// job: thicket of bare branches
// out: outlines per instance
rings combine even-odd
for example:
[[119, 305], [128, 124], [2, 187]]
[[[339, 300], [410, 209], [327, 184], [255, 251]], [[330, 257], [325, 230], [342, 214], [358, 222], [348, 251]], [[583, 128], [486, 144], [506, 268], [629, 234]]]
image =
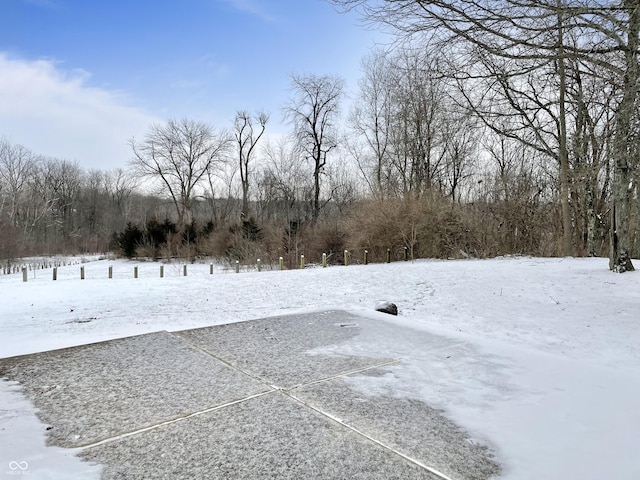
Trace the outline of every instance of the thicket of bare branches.
[[[256, 194], [251, 204], [256, 216], [246, 220], [241, 219], [242, 202], [240, 196], [225, 198], [195, 198], [191, 204], [193, 220], [185, 229], [178, 228], [178, 216], [172, 201], [163, 196], [141, 193], [123, 171], [105, 172], [86, 172], [60, 160], [34, 158], [33, 175], [17, 197], [13, 219], [8, 218], [8, 190], [3, 186], [1, 255], [6, 259], [29, 254], [80, 253], [111, 250], [118, 252], [129, 228], [134, 230], [132, 255], [151, 258], [179, 258], [215, 257], [254, 264], [259, 257], [264, 264], [276, 264], [281, 256], [289, 268], [296, 268], [303, 253], [309, 263], [319, 263], [323, 253], [327, 253], [330, 262], [342, 263], [344, 249], [349, 251], [353, 262], [363, 261], [364, 249], [369, 251], [369, 261], [385, 261], [388, 248], [394, 260], [401, 259], [406, 246], [410, 256], [443, 258], [480, 257], [508, 254], [556, 255], [560, 250], [560, 215], [557, 203], [553, 201], [553, 189], [544, 185], [544, 177], [529, 164], [519, 163], [520, 158], [506, 158], [495, 152], [497, 168], [487, 168], [483, 182], [474, 179], [473, 202], [453, 199], [447, 186], [422, 191], [420, 196], [408, 195], [379, 198], [366, 195], [355, 185], [353, 172], [343, 177], [336, 175], [325, 183], [340, 185], [316, 222], [313, 221], [313, 181], [309, 165], [298, 161], [295, 148], [289, 141], [276, 145], [267, 145], [264, 168], [256, 176]], [[54, 172], [66, 172], [56, 178]]]
[[[640, 6], [636, 0], [593, 1], [573, 0], [535, 0], [527, 2], [508, 0], [436, 0], [425, 2], [406, 0], [330, 0], [335, 4], [360, 11], [365, 19], [378, 26], [386, 26], [399, 36], [425, 49], [440, 48], [447, 53], [442, 57], [454, 60], [447, 77], [455, 82], [465, 106], [488, 128], [503, 138], [519, 141], [531, 151], [540, 153], [557, 162], [555, 175], [559, 191], [563, 231], [562, 254], [569, 255], [582, 250], [582, 239], [576, 240], [578, 223], [585, 215], [588, 250], [594, 255], [602, 223], [598, 197], [607, 196], [610, 221], [610, 268], [621, 272], [634, 269], [631, 259], [638, 238], [637, 203], [637, 117], [640, 87], [640, 70], [638, 63], [640, 40]], [[589, 92], [593, 85], [602, 93], [598, 98], [590, 97]], [[576, 204], [583, 208], [583, 212], [575, 212]]]

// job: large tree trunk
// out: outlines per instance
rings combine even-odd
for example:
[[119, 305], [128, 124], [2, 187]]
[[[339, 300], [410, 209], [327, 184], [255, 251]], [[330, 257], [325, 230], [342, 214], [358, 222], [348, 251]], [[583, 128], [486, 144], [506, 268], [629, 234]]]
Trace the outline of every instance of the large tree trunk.
[[241, 220], [248, 220], [249, 216], [249, 206], [248, 197], [249, 183], [245, 176], [243, 177], [241, 182], [242, 184], [242, 201]]
[[627, 48], [625, 52], [626, 70], [624, 78], [624, 86], [623, 96], [616, 117], [616, 129], [614, 143], [614, 175], [612, 193], [612, 214], [610, 260], [609, 264], [610, 269], [620, 273], [634, 270], [631, 258], [633, 240], [630, 225], [631, 203], [634, 181], [631, 156], [634, 149], [630, 146], [633, 118], [637, 104], [639, 75], [638, 66], [638, 56], [640, 24], [640, 10], [637, 6], [637, 0], [624, 0], [624, 6], [629, 13]]
[[596, 213], [594, 194], [594, 188], [589, 174], [585, 182], [585, 195], [586, 213], [587, 245], [587, 252], [588, 256], [593, 257], [598, 256], [599, 249], [597, 243], [597, 225], [598, 225]]
[[322, 164], [320, 160], [316, 159], [315, 163], [314, 176], [314, 191], [313, 210], [312, 215], [313, 223], [316, 223], [319, 217], [320, 209], [320, 192], [321, 188], [320, 181], [320, 176], [322, 169]]

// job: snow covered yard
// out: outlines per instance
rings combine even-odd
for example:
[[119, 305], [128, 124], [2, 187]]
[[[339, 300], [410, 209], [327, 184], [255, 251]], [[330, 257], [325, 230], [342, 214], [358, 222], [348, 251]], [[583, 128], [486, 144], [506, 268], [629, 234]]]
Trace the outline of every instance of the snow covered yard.
[[[80, 265], [58, 268], [58, 281], [52, 281], [52, 270], [32, 271], [26, 284], [20, 275], [1, 275], [0, 358], [162, 330], [178, 330], [284, 314], [331, 309], [345, 309], [365, 316], [384, 316], [372, 311], [377, 301], [390, 300], [399, 305], [400, 317], [383, 317], [398, 326], [398, 336], [378, 339], [379, 351], [402, 358], [410, 366], [399, 371], [391, 367], [385, 376], [355, 379], [352, 385], [368, 395], [386, 394], [419, 399], [446, 411], [447, 416], [496, 449], [505, 479], [640, 479], [640, 315], [640, 276], [636, 273], [618, 275], [607, 271], [607, 259], [575, 259], [501, 258], [488, 260], [398, 262], [390, 264], [236, 273], [217, 267], [211, 276], [208, 265], [188, 265], [188, 276], [183, 276], [183, 265], [165, 265], [163, 278], [159, 277], [159, 264], [98, 261], [84, 264], [86, 280], [80, 280]], [[28, 447], [32, 455], [50, 455], [52, 463], [72, 461], [56, 449], [44, 448], [44, 427], [38, 426], [28, 405], [21, 404], [17, 387], [2, 381], [0, 389], [0, 452], [12, 450], [9, 460], [0, 455], [0, 476], [17, 471]], [[420, 329], [455, 341], [453, 348], [428, 349], [410, 339], [410, 329]], [[358, 341], [335, 347], [337, 352], [358, 352]], [[74, 470], [65, 464], [65, 470], [86, 477], [86, 464]], [[49, 478], [46, 473], [32, 472], [31, 478]], [[113, 265], [113, 279], [108, 278], [108, 265]], [[132, 278], [135, 264], [140, 278]]]

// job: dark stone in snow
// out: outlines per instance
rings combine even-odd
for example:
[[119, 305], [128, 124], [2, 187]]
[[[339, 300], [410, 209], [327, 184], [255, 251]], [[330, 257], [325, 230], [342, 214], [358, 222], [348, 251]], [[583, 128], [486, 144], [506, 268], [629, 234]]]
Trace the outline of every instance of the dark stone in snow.
[[376, 311], [393, 315], [397, 315], [398, 311], [397, 307], [394, 303], [388, 302], [380, 302], [376, 307]]

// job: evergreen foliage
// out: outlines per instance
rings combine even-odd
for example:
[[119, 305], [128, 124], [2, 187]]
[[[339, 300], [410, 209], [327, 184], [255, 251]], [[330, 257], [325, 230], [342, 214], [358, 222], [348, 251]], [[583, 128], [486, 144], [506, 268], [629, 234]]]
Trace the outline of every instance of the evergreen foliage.
[[136, 253], [136, 249], [143, 243], [145, 235], [141, 229], [136, 225], [130, 222], [128, 222], [124, 231], [118, 235], [118, 245], [124, 256], [128, 258], [133, 258]]

